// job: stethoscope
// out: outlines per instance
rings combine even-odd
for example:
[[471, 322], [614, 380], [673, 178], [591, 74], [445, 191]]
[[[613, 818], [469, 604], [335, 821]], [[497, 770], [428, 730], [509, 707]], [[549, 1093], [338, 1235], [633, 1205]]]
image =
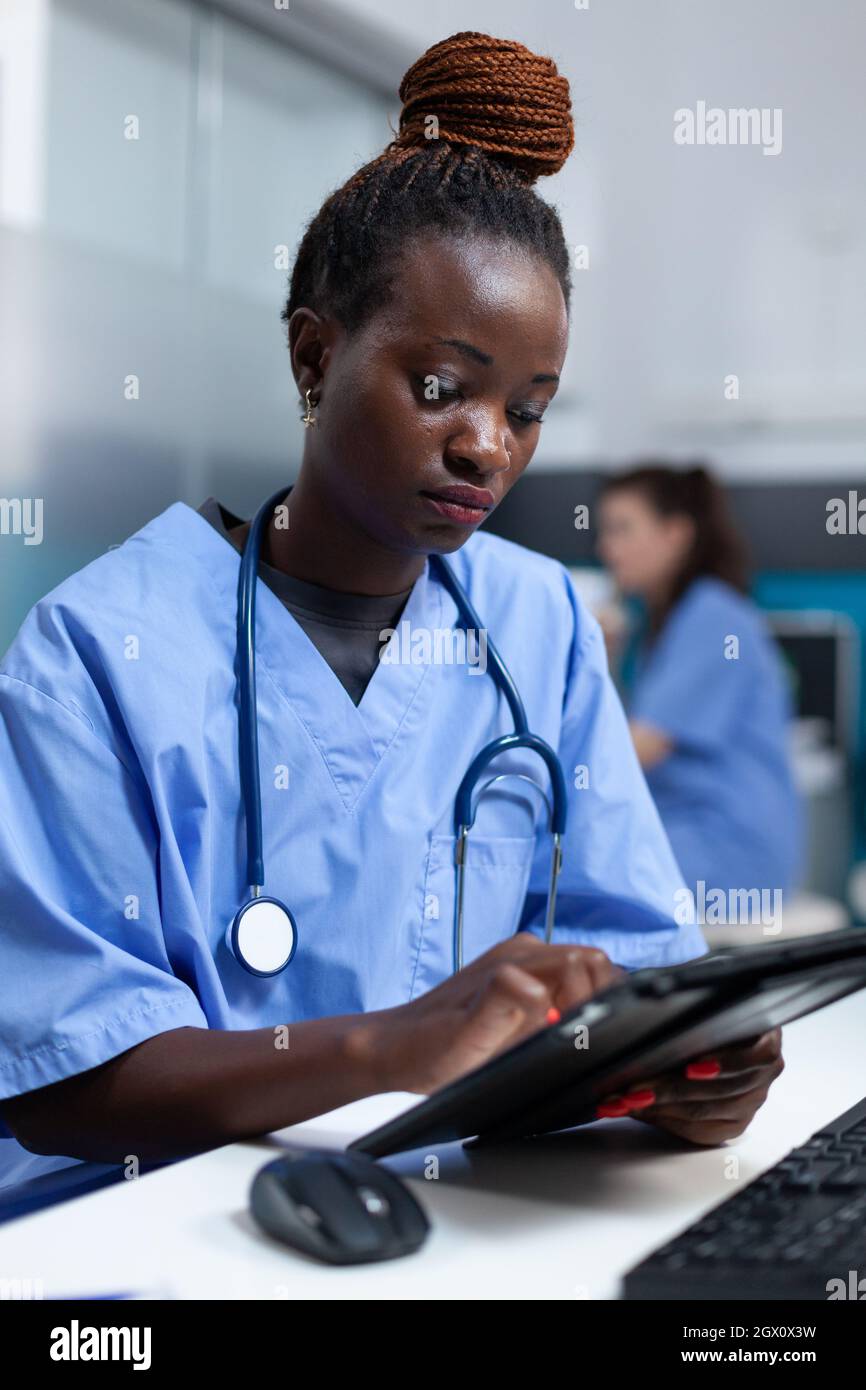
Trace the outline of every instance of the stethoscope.
[[[247, 838], [247, 876], [251, 896], [238, 911], [226, 930], [226, 943], [237, 961], [254, 976], [270, 977], [283, 972], [295, 955], [298, 941], [297, 923], [284, 903], [263, 894], [264, 872], [256, 694], [255, 603], [262, 534], [270, 516], [292, 490], [284, 486], [261, 506], [253, 521], [240, 562], [237, 615], [240, 777]], [[468, 839], [482, 794], [493, 784], [512, 777], [525, 782], [538, 791], [548, 808], [552, 856], [545, 922], [545, 941], [550, 942], [553, 928], [557, 886], [562, 863], [561, 844], [567, 817], [566, 781], [559, 757], [547, 742], [529, 731], [525, 709], [511, 674], [488, 635], [486, 649], [495, 682], [510, 706], [515, 732], [498, 737], [481, 749], [468, 767], [457, 792], [454, 816], [455, 838], [456, 891], [453, 936], [453, 971], [463, 967], [464, 892]], [[548, 768], [553, 803], [537, 781], [523, 773], [503, 773], [489, 779], [475, 796], [477, 782], [496, 756], [521, 747], [539, 754]], [[462, 625], [479, 633], [484, 628], [471, 602], [445, 559], [436, 554], [429, 556], [456, 604]]]

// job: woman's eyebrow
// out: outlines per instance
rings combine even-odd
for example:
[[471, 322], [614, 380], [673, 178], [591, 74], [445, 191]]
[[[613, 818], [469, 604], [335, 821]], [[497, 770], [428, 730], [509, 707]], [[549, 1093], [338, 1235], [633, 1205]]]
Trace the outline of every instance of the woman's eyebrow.
[[[455, 347], [461, 354], [474, 360], [485, 366], [493, 365], [494, 358], [477, 347], [463, 340], [457, 339], [451, 339], [435, 336], [429, 341]], [[540, 373], [532, 377], [532, 383], [559, 382], [559, 375], [555, 373]]]

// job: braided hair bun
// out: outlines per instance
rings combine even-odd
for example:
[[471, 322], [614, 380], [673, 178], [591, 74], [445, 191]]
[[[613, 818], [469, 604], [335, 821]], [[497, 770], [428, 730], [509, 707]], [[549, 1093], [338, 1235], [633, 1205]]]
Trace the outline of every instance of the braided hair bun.
[[[550, 58], [537, 55], [518, 42], [468, 31], [458, 33], [429, 48], [405, 74], [398, 92], [403, 103], [398, 136], [389, 149], [425, 145], [434, 133], [452, 146], [474, 146], [523, 175], [527, 183], [560, 170], [575, 145], [569, 85]], [[434, 116], [438, 129], [430, 121]]]
[[558, 212], [531, 187], [539, 176], [554, 174], [562, 167], [575, 143], [568, 84], [551, 59], [534, 54], [521, 43], [463, 31], [433, 46], [408, 70], [400, 86], [402, 109], [397, 135], [380, 154], [360, 168], [328, 196], [307, 227], [297, 253], [282, 318], [288, 328], [294, 311], [304, 305], [321, 314], [332, 314], [352, 333], [386, 304], [392, 292], [403, 249], [415, 238], [425, 234], [487, 238], [516, 245], [546, 262], [558, 279], [568, 310], [571, 286], [569, 256]]

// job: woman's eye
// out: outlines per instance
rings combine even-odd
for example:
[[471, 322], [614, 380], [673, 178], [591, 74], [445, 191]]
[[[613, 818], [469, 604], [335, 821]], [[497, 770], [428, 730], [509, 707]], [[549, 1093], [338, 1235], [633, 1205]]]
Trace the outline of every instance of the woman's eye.
[[[457, 399], [462, 397], [460, 386], [434, 373], [424, 375], [416, 375], [415, 379], [418, 390], [424, 401], [432, 403]], [[543, 423], [544, 413], [528, 410], [514, 410], [507, 413], [522, 426]]]
[[425, 401], [435, 402], [442, 399], [453, 399], [461, 394], [455, 384], [444, 380], [435, 373], [430, 373], [424, 376], [416, 377], [416, 383], [422, 396]]

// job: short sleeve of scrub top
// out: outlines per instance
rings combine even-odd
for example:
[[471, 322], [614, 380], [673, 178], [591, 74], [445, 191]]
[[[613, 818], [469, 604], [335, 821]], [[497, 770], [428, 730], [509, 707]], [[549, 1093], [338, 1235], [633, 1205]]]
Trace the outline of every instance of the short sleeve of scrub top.
[[638, 663], [630, 711], [631, 719], [648, 724], [670, 738], [674, 743], [697, 752], [710, 752], [727, 746], [735, 735], [741, 701], [747, 697], [754, 669], [752, 650], [758, 640], [753, 621], [740, 621], [746, 612], [733, 604], [720, 585], [711, 580], [697, 580], [674, 610], [649, 654]]
[[[86, 717], [16, 678], [0, 673], [0, 767], [0, 896], [4, 905], [3, 942], [3, 1047], [0, 1059], [0, 1099], [42, 1086], [94, 1067], [159, 1032], [184, 1026], [208, 1026], [193, 988], [169, 968], [161, 928], [158, 842], [139, 787], [118, 754], [96, 736]], [[113, 825], [123, 837], [123, 854], [113, 853], [104, 828]], [[101, 809], [98, 817], [82, 813], [82, 798]]]

